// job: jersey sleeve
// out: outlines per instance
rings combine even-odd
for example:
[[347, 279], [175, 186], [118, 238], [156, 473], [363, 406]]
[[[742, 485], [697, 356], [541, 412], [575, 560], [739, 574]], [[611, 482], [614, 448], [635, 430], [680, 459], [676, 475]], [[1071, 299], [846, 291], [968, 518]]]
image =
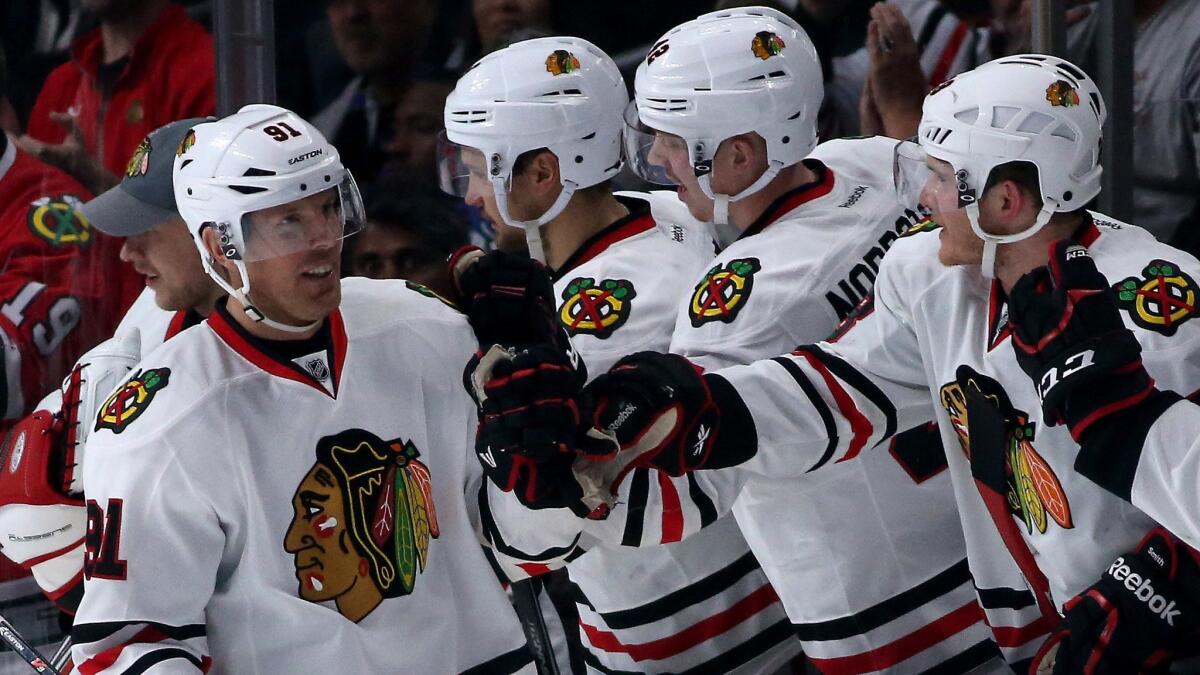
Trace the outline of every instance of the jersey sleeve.
[[1200, 548], [1200, 493], [1195, 488], [1200, 481], [1200, 408], [1193, 402], [1185, 400], [1177, 402], [1165, 410], [1150, 427], [1138, 458], [1129, 492], [1123, 496], [1156, 521], [1194, 547]]
[[214, 590], [226, 538], [211, 503], [189, 476], [189, 470], [181, 464], [171, 443], [165, 438], [125, 445], [110, 438], [89, 444], [89, 456], [100, 460], [86, 463], [88, 525], [86, 544], [84, 596], [72, 630], [72, 657], [80, 672], [108, 675], [145, 672], [184, 673], [208, 672], [211, 662], [207, 645], [205, 608]]
[[796, 476], [851, 459], [902, 432], [934, 419], [933, 404], [922, 367], [917, 336], [886, 258], [872, 297], [868, 298], [829, 341], [806, 345], [789, 354], [717, 371], [710, 376], [725, 379], [747, 407], [758, 437], [757, 452], [748, 461], [732, 469], [776, 477]]

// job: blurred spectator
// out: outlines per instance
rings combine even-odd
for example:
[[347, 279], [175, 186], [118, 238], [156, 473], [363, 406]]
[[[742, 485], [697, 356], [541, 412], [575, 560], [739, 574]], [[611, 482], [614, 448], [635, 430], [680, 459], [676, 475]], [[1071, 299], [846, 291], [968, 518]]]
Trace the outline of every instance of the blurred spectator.
[[[1193, 0], [1136, 0], [1134, 4], [1133, 85], [1133, 167], [1134, 179], [1132, 223], [1150, 230], [1157, 238], [1195, 254], [1200, 253], [1200, 3]], [[1097, 16], [1089, 16], [1073, 29], [1070, 41], [1072, 55], [1088, 73], [1099, 73], [1092, 51], [1098, 26]]]
[[409, 83], [393, 110], [392, 137], [383, 143], [382, 148], [387, 157], [382, 172], [388, 180], [415, 185], [435, 186], [437, 179], [437, 158], [436, 154], [438, 133], [444, 128], [443, 113], [446, 98], [453, 89], [457, 79], [454, 74], [441, 70], [427, 70], [416, 75]]
[[100, 25], [74, 42], [71, 61], [56, 68], [48, 78], [31, 113], [26, 135], [19, 140], [22, 149], [66, 171], [95, 193], [113, 186], [138, 144], [151, 131], [175, 119], [214, 113], [214, 59], [212, 39], [201, 25], [190, 19], [182, 7], [164, 0], [81, 0], [84, 11], [98, 17]]
[[313, 122], [339, 150], [343, 161], [362, 180], [369, 182], [379, 171], [385, 159], [381, 143], [392, 136], [393, 110], [403, 93], [412, 71], [423, 60], [438, 8], [436, 0], [328, 0], [327, 15], [338, 51], [356, 75], [337, 98], [313, 118]]
[[455, 201], [429, 189], [412, 189], [402, 185], [398, 191], [379, 184], [367, 212], [368, 224], [364, 231], [346, 240], [344, 272], [346, 276], [363, 276], [376, 279], [401, 278], [423, 284], [445, 297], [450, 297], [452, 293], [445, 263], [451, 252], [468, 243], [467, 224]]
[[77, 33], [81, 16], [78, 4], [69, 0], [40, 0], [36, 2], [0, 2], [0, 43], [4, 44], [8, 54], [10, 83], [7, 91], [12, 110], [15, 114], [15, 126], [10, 126], [13, 121], [5, 122], [5, 131], [18, 136], [25, 125], [41, 86], [51, 71], [67, 58], [71, 40]]
[[520, 29], [535, 29], [550, 30], [552, 25], [551, 14], [552, 3], [548, 0], [473, 0], [472, 8], [478, 44], [477, 58], [503, 47], [510, 42], [510, 35]]

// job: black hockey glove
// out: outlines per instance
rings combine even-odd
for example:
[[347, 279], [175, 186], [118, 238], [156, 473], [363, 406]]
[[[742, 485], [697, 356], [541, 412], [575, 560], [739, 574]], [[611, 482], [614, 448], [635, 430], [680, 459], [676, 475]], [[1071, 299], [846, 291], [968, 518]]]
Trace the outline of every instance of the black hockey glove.
[[483, 349], [493, 344], [513, 345], [552, 344], [565, 353], [570, 349], [567, 334], [558, 320], [553, 285], [547, 269], [540, 263], [526, 256], [494, 251], [486, 254], [476, 247], [463, 247], [453, 254], [448, 263], [458, 296], [459, 305], [466, 315]]
[[583, 397], [591, 427], [589, 434], [592, 438], [606, 438], [621, 451], [604, 461], [577, 465], [576, 472], [588, 490], [615, 493], [623, 477], [634, 468], [651, 467], [672, 476], [680, 476], [697, 469], [713, 469], [740, 464], [754, 454], [757, 442], [753, 424], [746, 406], [723, 378], [703, 375], [703, 370], [681, 356], [651, 352], [640, 352], [624, 358], [586, 387]]
[[1098, 582], [1066, 603], [1064, 616], [1057, 630], [1038, 651], [1029, 670], [1031, 675], [1072, 675], [1080, 673], [1095, 675], [1166, 672], [1172, 660], [1197, 653], [1196, 640], [1200, 626], [1200, 555], [1160, 527], [1149, 532], [1135, 551], [1118, 557], [1105, 571]]
[[575, 400], [587, 375], [563, 353], [546, 345], [515, 351], [497, 345], [472, 359], [465, 372], [465, 384], [478, 405], [479, 421], [475, 449], [485, 473], [501, 490], [515, 493], [521, 503], [531, 508], [569, 508], [582, 517], [592, 510], [581, 503], [582, 491], [571, 472], [577, 453], [589, 451], [592, 446], [582, 434], [579, 410]]
[[1145, 399], [1153, 390], [1153, 381], [1142, 366], [1140, 345], [1121, 320], [1113, 292], [1084, 247], [1067, 239], [1051, 245], [1049, 265], [1024, 275], [1014, 286], [1010, 295], [1010, 318], [1014, 331], [1012, 340], [1018, 364], [1032, 379], [1041, 398], [1044, 418], [1050, 424], [1065, 423], [1076, 440], [1080, 442], [1087, 429], [1101, 418], [1130, 407]]

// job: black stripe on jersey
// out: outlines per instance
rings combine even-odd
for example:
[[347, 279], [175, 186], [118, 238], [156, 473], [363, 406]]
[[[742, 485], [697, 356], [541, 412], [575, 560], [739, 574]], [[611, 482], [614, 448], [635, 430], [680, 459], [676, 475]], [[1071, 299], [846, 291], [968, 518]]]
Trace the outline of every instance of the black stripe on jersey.
[[700, 487], [693, 473], [688, 472], [687, 477], [689, 488], [689, 495], [691, 500], [696, 507], [700, 514], [701, 520], [701, 527], [706, 527], [716, 521], [718, 517], [717, 511], [712, 501], [709, 497]]
[[643, 533], [643, 521], [645, 514], [649, 491], [649, 470], [645, 468], [637, 468], [633, 472], [631, 485], [626, 510], [627, 514], [624, 533], [622, 539], [622, 545], [629, 546], [640, 546]]
[[[599, 613], [609, 628], [619, 630], [632, 628], [652, 623], [674, 615], [688, 607], [698, 604], [722, 593], [760, 566], [752, 553], [748, 552], [722, 569], [684, 587], [643, 605], [630, 609]], [[595, 611], [595, 607], [577, 585], [572, 582], [573, 599]]]
[[931, 668], [921, 671], [920, 675], [960, 675], [969, 672], [992, 659], [1002, 659], [1001, 651], [991, 639], [981, 641], [967, 649]]
[[1007, 588], [982, 588], [976, 587], [980, 605], [985, 609], [1005, 609], [1020, 610], [1037, 604], [1034, 595], [1027, 590], [1022, 590]]
[[814, 345], [807, 346], [802, 350], [811, 354], [819, 360], [837, 377], [853, 387], [866, 397], [877, 409], [885, 415], [886, 423], [885, 432], [881, 441], [891, 437], [896, 433], [897, 422], [895, 406], [879, 388], [850, 364]]
[[181, 641], [206, 635], [206, 628], [204, 624], [192, 624], [180, 626], [174, 626], [155, 622], [135, 621], [118, 621], [114, 622], [103, 622], [80, 624], [75, 624], [70, 631], [73, 644], [85, 644], [107, 639], [123, 629], [131, 627], [151, 627], [170, 638]]
[[828, 441], [825, 451], [817, 463], [807, 471], [813, 471], [821, 467], [831, 459], [838, 444], [837, 430], [832, 412], [808, 379], [794, 361], [786, 357], [776, 357], [771, 360], [781, 365], [793, 378], [808, 398], [812, 406], [818, 413], [825, 428]]
[[188, 661], [199, 670], [203, 670], [203, 664], [202, 660], [186, 650], [178, 648], [166, 648], [155, 650], [142, 656], [122, 672], [123, 675], [140, 675], [154, 666], [165, 661], [173, 659], [182, 659]]
[[1175, 392], [1154, 389], [1142, 403], [1100, 419], [1085, 433], [1075, 463], [1075, 470], [1123, 500], [1130, 502], [1133, 483], [1149, 431], [1158, 418], [1171, 406], [1183, 399]]
[[[725, 673], [748, 663], [794, 637], [789, 622], [784, 619], [718, 656], [685, 671], [681, 671], [680, 675], [705, 675], [711, 673]], [[606, 675], [641, 675], [646, 671], [627, 671], [608, 668], [601, 663], [594, 653], [585, 647], [583, 656], [586, 663], [593, 669]]]
[[919, 32], [919, 36], [917, 42], [918, 51], [923, 54], [941, 22], [948, 10], [943, 6], [938, 3], [930, 13]]
[[461, 672], [461, 675], [508, 675], [520, 670], [533, 662], [533, 657], [525, 644], [516, 649], [491, 659]]
[[486, 479], [478, 493], [478, 503], [481, 523], [484, 535], [490, 545], [506, 556], [528, 562], [540, 562], [560, 558], [573, 550], [577, 545], [579, 534], [569, 545], [559, 548], [550, 548], [538, 553], [527, 553], [505, 542], [491, 513], [487, 493], [488, 489]]
[[793, 625], [799, 638], [805, 641], [823, 641], [847, 639], [870, 631], [898, 618], [971, 581], [966, 558], [930, 579], [862, 611], [852, 615], [832, 620]]

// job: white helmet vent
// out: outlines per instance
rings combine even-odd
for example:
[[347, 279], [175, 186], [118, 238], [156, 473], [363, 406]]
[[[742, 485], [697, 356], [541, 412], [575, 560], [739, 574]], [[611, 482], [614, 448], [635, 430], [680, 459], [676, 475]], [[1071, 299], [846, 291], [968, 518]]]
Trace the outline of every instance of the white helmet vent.
[[449, 114], [454, 122], [466, 124], [475, 124], [487, 122], [492, 118], [488, 110], [458, 110], [456, 111], [450, 111]]
[[653, 110], [663, 112], [690, 112], [692, 108], [690, 100], [686, 99], [643, 98], [645, 106]]
[[954, 114], [954, 117], [958, 120], [972, 125], [977, 119], [979, 115], [979, 107], [973, 107], [971, 108], [962, 110]]
[[952, 130], [945, 128], [931, 126], [926, 130], [925, 137], [929, 139], [932, 143], [940, 145], [945, 142], [946, 139], [950, 137]]
[[1021, 123], [1017, 128], [1016, 131], [1021, 133], [1036, 134], [1040, 133], [1055, 120], [1052, 116], [1038, 112], [1032, 112], [1023, 119]]
[[[1008, 127], [1021, 110], [1020, 108], [1009, 106], [997, 106], [993, 108], [991, 126], [995, 128], [1003, 129]], [[965, 120], [959, 115], [954, 116], [961, 121], [971, 121]]]
[[576, 96], [582, 96], [582, 92], [578, 89], [568, 89], [564, 90], [555, 90], [546, 92], [540, 95], [542, 97], [553, 97]]
[[1077, 138], [1076, 134], [1067, 124], [1060, 124], [1051, 131], [1051, 135], [1055, 137], [1062, 138], [1071, 142], [1075, 142]]

